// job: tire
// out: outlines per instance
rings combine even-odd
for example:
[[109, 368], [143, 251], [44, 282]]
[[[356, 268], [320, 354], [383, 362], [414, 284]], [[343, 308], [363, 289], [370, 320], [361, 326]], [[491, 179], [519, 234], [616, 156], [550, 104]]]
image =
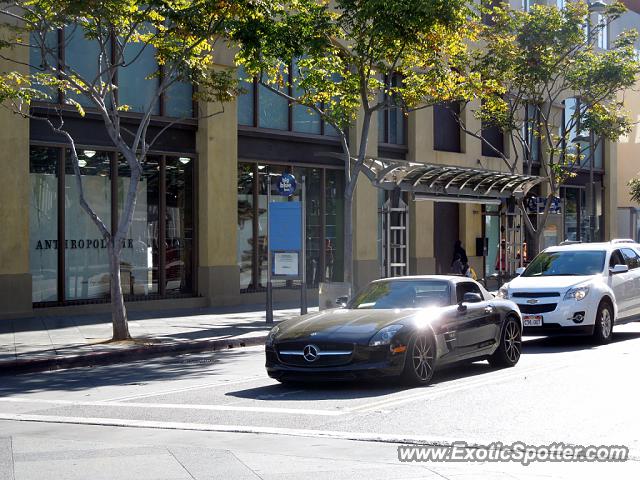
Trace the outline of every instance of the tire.
[[610, 343], [613, 333], [613, 328], [614, 322], [612, 305], [607, 301], [603, 300], [598, 307], [598, 310], [596, 314], [596, 322], [594, 327], [593, 338], [594, 343], [601, 345]]
[[423, 386], [428, 384], [433, 376], [435, 364], [436, 352], [435, 343], [432, 336], [428, 334], [416, 335], [410, 340], [406, 353], [404, 368], [401, 377], [403, 383], [416, 386]]
[[490, 365], [497, 368], [513, 367], [517, 364], [521, 355], [522, 337], [522, 330], [520, 322], [515, 317], [509, 317], [503, 327], [500, 338], [500, 343], [497, 349], [488, 359]]

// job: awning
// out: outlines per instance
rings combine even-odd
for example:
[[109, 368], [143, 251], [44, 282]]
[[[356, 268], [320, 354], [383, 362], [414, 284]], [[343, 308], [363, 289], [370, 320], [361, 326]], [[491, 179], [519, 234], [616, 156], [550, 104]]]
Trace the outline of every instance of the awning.
[[423, 199], [441, 201], [479, 203], [500, 203], [502, 199], [513, 197], [518, 198], [524, 197], [532, 187], [544, 181], [543, 177], [507, 173], [490, 170], [446, 165], [426, 164], [394, 159], [374, 158], [366, 158], [364, 165], [363, 172], [375, 186], [388, 190], [398, 189], [415, 194], [415, 200]]

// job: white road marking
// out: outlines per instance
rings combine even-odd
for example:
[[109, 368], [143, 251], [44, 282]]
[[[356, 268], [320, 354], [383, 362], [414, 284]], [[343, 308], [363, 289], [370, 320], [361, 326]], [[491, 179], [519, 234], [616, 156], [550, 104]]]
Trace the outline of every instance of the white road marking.
[[[0, 413], [0, 420], [10, 421], [103, 426], [195, 431], [240, 433], [283, 435], [304, 437], [327, 438], [363, 441], [398, 443], [443, 444], [449, 445], [458, 439], [430, 436], [410, 436], [399, 434], [384, 434], [306, 429], [300, 429], [235, 425], [228, 425], [197, 423], [171, 422], [109, 418], [81, 417], [56, 416], [32, 414], [10, 414]], [[475, 442], [465, 439], [467, 443], [471, 444]]]
[[548, 365], [526, 368], [517, 368], [508, 372], [495, 374], [490, 376], [470, 380], [466, 378], [459, 379], [450, 384], [424, 389], [420, 389], [407, 395], [395, 395], [391, 397], [350, 408], [349, 411], [353, 413], [367, 412], [399, 405], [413, 401], [431, 399], [446, 394], [466, 390], [517, 378], [530, 373], [538, 373], [542, 371], [549, 371], [564, 368], [564, 365]]
[[258, 375], [254, 377], [246, 378], [240, 380], [228, 381], [227, 382], [221, 381], [179, 388], [151, 392], [117, 397], [110, 398], [104, 401], [123, 401], [164, 395], [184, 392], [208, 388], [211, 388], [230, 385], [234, 385], [251, 382], [259, 379], [269, 380], [269, 378], [264, 375]]
[[[565, 368], [561, 365], [544, 365], [525, 368], [521, 368], [475, 379], [458, 379], [444, 385], [430, 388], [405, 391], [392, 394], [386, 398], [353, 407], [347, 407], [340, 410], [245, 406], [233, 405], [188, 404], [160, 403], [148, 403], [106, 400], [100, 401], [88, 401], [41, 399], [25, 397], [0, 397], [0, 402], [11, 403], [26, 403], [63, 406], [78, 406], [153, 409], [249, 412], [258, 413], [315, 416], [341, 416], [354, 413], [364, 413], [393, 407], [415, 401], [422, 401], [461, 391], [467, 390], [514, 379], [528, 374]], [[173, 392], [187, 391], [191, 389], [204, 388], [223, 385], [215, 383], [190, 387], [186, 389], [174, 389]], [[265, 396], [264, 398], [278, 398], [287, 394], [301, 393], [305, 390], [286, 391], [282, 394]], [[172, 392], [167, 391], [160, 393], [156, 392], [144, 395], [152, 396]], [[246, 379], [235, 383], [245, 383], [254, 379]], [[123, 398], [136, 398], [132, 396]]]
[[14, 397], [10, 398], [0, 398], [0, 402], [11, 403], [26, 403], [67, 406], [120, 407], [150, 409], [198, 410], [205, 411], [226, 411], [249, 412], [281, 414], [311, 415], [320, 416], [338, 416], [346, 414], [348, 412], [340, 411], [313, 409], [266, 407], [239, 406], [227, 405], [185, 404], [140, 403], [128, 402], [96, 401], [83, 401], [40, 399], [19, 398]]

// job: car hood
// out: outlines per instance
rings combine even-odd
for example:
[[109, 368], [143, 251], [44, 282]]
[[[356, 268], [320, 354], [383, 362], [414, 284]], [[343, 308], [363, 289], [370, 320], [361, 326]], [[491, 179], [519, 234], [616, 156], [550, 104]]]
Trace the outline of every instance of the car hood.
[[595, 276], [588, 275], [586, 276], [557, 276], [535, 277], [517, 277], [510, 281], [508, 285], [509, 291], [560, 291], [571, 288], [592, 280]]
[[278, 333], [275, 338], [276, 342], [289, 341], [324, 341], [355, 343], [368, 343], [371, 337], [381, 329], [392, 324], [412, 325], [416, 322], [428, 323], [433, 319], [439, 318], [447, 309], [456, 307], [440, 307], [442, 308], [419, 309], [331, 309], [298, 317], [282, 322]]

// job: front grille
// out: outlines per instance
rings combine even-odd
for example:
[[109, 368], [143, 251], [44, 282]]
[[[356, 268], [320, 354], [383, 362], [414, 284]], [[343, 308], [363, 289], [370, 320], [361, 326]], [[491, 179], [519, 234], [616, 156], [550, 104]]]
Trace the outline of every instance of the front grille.
[[[354, 345], [345, 343], [305, 342], [289, 342], [277, 345], [278, 357], [282, 363], [287, 365], [312, 368], [317, 367], [339, 366], [350, 363], [354, 352]], [[320, 353], [316, 360], [312, 362], [307, 361], [301, 353], [306, 345], [313, 345], [317, 347]], [[339, 354], [323, 355], [323, 352], [330, 353], [334, 353], [345, 352]]]
[[529, 305], [525, 304], [525, 305], [518, 304], [519, 310], [520, 308], [521, 313], [526, 314], [538, 314], [547, 313], [551, 312], [555, 310], [557, 305], [556, 303], [552, 303], [548, 304], [543, 304]]
[[561, 294], [558, 292], [513, 292], [511, 297], [518, 298], [543, 298], [556, 297], [560, 297]]

